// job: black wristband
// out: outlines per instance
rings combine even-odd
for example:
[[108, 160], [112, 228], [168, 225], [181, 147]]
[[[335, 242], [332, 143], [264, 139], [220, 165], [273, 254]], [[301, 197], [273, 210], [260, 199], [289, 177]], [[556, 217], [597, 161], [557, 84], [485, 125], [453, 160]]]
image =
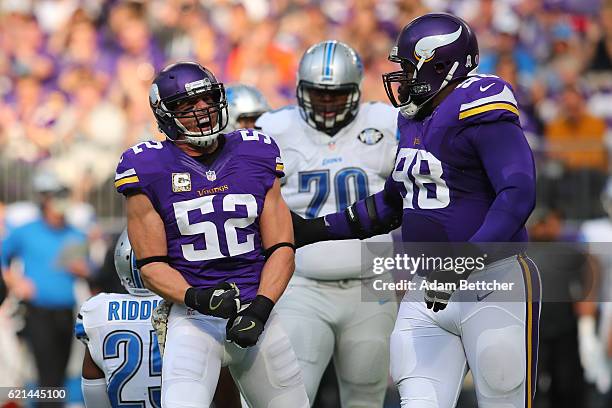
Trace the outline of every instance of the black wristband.
[[270, 299], [265, 296], [261, 295], [257, 295], [256, 297], [245, 310], [244, 310], [242, 314], [255, 317], [265, 324], [267, 321], [272, 310], [274, 306], [274, 302]]

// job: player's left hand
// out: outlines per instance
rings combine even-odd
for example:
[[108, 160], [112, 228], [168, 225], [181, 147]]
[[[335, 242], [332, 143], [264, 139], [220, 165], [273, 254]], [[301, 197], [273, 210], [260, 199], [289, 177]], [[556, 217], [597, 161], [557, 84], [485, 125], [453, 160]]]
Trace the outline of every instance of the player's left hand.
[[234, 319], [229, 321], [227, 326], [226, 339], [229, 342], [233, 342], [240, 347], [245, 348], [250, 347], [255, 345], [264, 329], [264, 324], [260, 320], [253, 316], [240, 314]]
[[[425, 292], [424, 298], [428, 309], [432, 309], [434, 313], [445, 309], [449, 302], [451, 297], [459, 283], [460, 279], [465, 278], [464, 274], [459, 274], [452, 270], [439, 270], [431, 272], [427, 275], [426, 279], [428, 287]], [[436, 287], [431, 289], [430, 288], [434, 283]]]
[[264, 329], [266, 323], [274, 305], [273, 301], [262, 295], [257, 295], [248, 307], [238, 313], [237, 317], [228, 321], [226, 332], [226, 341], [233, 342], [240, 347], [244, 348], [254, 346], [257, 342]]

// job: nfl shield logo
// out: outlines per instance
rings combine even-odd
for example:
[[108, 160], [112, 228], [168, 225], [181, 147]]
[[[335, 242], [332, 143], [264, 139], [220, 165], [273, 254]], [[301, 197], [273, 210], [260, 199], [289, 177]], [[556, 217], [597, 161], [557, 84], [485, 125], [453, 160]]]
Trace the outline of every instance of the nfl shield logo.
[[216, 174], [214, 170], [209, 170], [206, 172], [206, 176], [207, 180], [211, 181], [215, 181], [216, 179]]

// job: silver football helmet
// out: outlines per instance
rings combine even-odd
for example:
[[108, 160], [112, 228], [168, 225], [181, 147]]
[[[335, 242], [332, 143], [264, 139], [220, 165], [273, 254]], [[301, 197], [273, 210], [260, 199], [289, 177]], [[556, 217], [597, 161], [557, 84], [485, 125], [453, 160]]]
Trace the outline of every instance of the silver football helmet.
[[137, 296], [149, 296], [154, 294], [154, 293], [145, 288], [139, 269], [136, 266], [136, 258], [129, 241], [127, 230], [126, 228], [121, 234], [117, 242], [114, 253], [114, 262], [117, 274], [124, 288], [131, 294]]
[[252, 86], [241, 84], [226, 87], [226, 97], [228, 101], [229, 121], [227, 130], [232, 131], [243, 127], [240, 123], [241, 120], [250, 119], [254, 122], [261, 115], [271, 109], [267, 101], [263, 95], [259, 90]]
[[361, 85], [363, 77], [363, 65], [360, 57], [352, 48], [345, 44], [337, 41], [325, 41], [316, 44], [307, 50], [300, 61], [297, 78], [297, 87], [296, 94], [302, 117], [309, 125], [332, 136], [354, 119], [358, 112], [361, 94]]

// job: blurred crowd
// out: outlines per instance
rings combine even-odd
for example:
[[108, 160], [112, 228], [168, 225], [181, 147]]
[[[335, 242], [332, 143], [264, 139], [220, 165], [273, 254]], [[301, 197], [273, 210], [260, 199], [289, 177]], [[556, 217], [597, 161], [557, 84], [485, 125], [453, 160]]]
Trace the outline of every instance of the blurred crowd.
[[224, 83], [245, 83], [259, 87], [274, 109], [294, 102], [296, 66], [302, 53], [313, 43], [332, 38], [347, 42], [359, 52], [364, 62], [363, 100], [386, 100], [380, 75], [394, 68], [386, 59], [398, 31], [413, 18], [428, 11], [450, 11], [466, 19], [478, 33], [481, 55], [479, 72], [497, 74], [512, 83], [518, 96], [523, 125], [538, 156], [545, 199], [563, 203], [569, 218], [584, 219], [602, 215], [600, 206], [575, 197], [598, 197], [609, 167], [608, 152], [611, 145], [608, 127], [612, 120], [612, 2], [608, 0], [432, 0], [412, 1], [386, 0], [252, 0], [153, 0], [149, 1], [101, 0], [4, 0], [0, 6], [0, 156], [5, 170], [0, 184], [5, 202], [27, 197], [32, 166], [44, 166], [53, 170], [72, 188], [76, 199], [93, 201], [103, 216], [115, 216], [121, 207], [109, 204], [110, 181], [119, 152], [140, 141], [159, 137], [147, 104], [149, 85], [155, 73], [171, 61], [196, 60], [213, 71]]
[[[380, 74], [398, 69], [386, 59], [397, 34], [412, 18], [430, 11], [449, 11], [466, 19], [476, 31], [480, 47], [480, 73], [499, 75], [511, 83], [518, 98], [521, 121], [537, 159], [540, 218], [535, 223], [548, 222], [551, 214], [559, 218], [559, 229], [576, 231], [575, 235], [560, 232], [547, 238], [557, 240], [570, 235], [579, 239], [582, 222], [607, 216], [599, 198], [610, 172], [612, 136], [612, 0], [168, 0], [4, 0], [0, 2], [0, 222], [0, 236], [38, 211], [22, 203], [33, 200], [41, 191], [34, 179], [42, 172], [54, 173], [58, 183], [69, 188], [73, 219], [90, 239], [90, 260], [75, 276], [96, 276], [97, 270], [113, 269], [104, 251], [109, 235], [122, 222], [122, 198], [114, 192], [112, 181], [118, 157], [124, 149], [143, 140], [162, 139], [147, 103], [150, 83], [157, 71], [174, 61], [195, 60], [212, 70], [224, 84], [244, 83], [261, 89], [272, 108], [295, 103], [296, 67], [303, 52], [311, 45], [326, 39], [340, 39], [355, 48], [363, 59], [365, 70], [362, 92], [364, 101], [387, 101]], [[104, 230], [94, 218], [104, 221]]]

